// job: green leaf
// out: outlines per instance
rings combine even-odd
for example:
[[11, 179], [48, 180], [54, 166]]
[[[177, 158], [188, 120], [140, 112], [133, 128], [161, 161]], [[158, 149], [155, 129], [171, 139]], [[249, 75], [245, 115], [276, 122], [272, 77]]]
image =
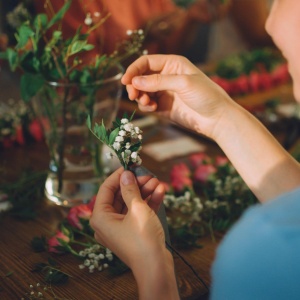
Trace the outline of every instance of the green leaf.
[[46, 14], [38, 14], [35, 18], [33, 23], [35, 27], [36, 28], [41, 30], [42, 29], [46, 28], [48, 22], [48, 18]]
[[114, 143], [115, 139], [118, 135], [119, 131], [119, 128], [116, 128], [110, 133], [109, 138], [109, 145], [112, 145]]
[[63, 19], [64, 16], [67, 11], [70, 7], [72, 1], [70, 0], [66, 2], [63, 6], [53, 17], [49, 22], [46, 29], [47, 29], [51, 28], [54, 24]]
[[16, 46], [17, 49], [24, 48], [22, 47], [26, 46], [30, 38], [34, 36], [34, 32], [28, 25], [24, 24], [23, 24], [18, 31], [18, 44]]
[[105, 125], [104, 127], [103, 121], [101, 125], [97, 124], [95, 124], [94, 131], [95, 134], [98, 138], [99, 139], [103, 142], [107, 144], [108, 144], [108, 140]]
[[107, 58], [107, 55], [103, 54], [105, 55], [103, 55], [99, 57], [99, 55], [96, 59], [95, 64], [96, 71], [100, 66], [102, 62], [103, 63]]
[[132, 114], [129, 119], [129, 122], [131, 122], [134, 116], [136, 111], [134, 110]]
[[90, 44], [86, 44], [83, 48], [83, 50], [88, 51], [92, 50], [93, 48], [94, 50], [94, 45]]
[[86, 43], [85, 41], [81, 41], [77, 40], [78, 41], [74, 41], [71, 45], [70, 53], [68, 54], [73, 55], [80, 52], [80, 50], [81, 52]]
[[45, 83], [45, 79], [40, 75], [30, 74], [31, 73], [26, 73], [22, 75], [21, 80], [21, 96], [22, 98], [25, 102], [29, 102], [33, 96], [35, 96]]
[[70, 277], [66, 274], [58, 270], [50, 268], [46, 275], [45, 276], [45, 281], [52, 284], [62, 284], [67, 282], [69, 278]]
[[87, 120], [87, 125], [90, 130], [91, 130], [91, 119], [90, 115], [88, 115]]
[[18, 65], [18, 55], [16, 51], [10, 48], [8, 48], [6, 52], [7, 53], [7, 57], [10, 67], [12, 71], [15, 71]]

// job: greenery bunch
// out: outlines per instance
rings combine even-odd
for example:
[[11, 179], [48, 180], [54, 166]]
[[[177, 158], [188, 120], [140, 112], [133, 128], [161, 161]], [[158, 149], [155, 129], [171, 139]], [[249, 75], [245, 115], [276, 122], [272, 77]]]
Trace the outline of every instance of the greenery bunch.
[[[7, 48], [5, 52], [0, 53], [0, 59], [7, 60], [12, 71], [21, 70], [22, 74], [21, 79], [21, 96], [27, 103], [44, 86], [46, 82], [53, 81], [55, 82], [88, 84], [102, 79], [109, 68], [121, 62], [133, 54], [140, 53], [144, 37], [143, 31], [134, 31], [128, 37], [128, 39], [119, 45], [113, 54], [98, 54], [92, 61], [87, 63], [81, 59], [81, 55], [92, 50], [96, 47], [88, 42], [88, 37], [90, 33], [100, 26], [109, 18], [109, 13], [104, 16], [95, 24], [91, 24], [86, 32], [82, 34], [82, 27], [78, 28], [74, 35], [69, 38], [65, 38], [65, 34], [62, 29], [61, 23], [66, 13], [72, 4], [72, 0], [66, 0], [63, 6], [49, 20], [47, 15], [43, 13], [38, 14], [34, 17], [28, 16], [28, 19], [21, 23], [16, 28], [15, 36], [16, 42], [15, 46]], [[51, 1], [46, 1], [47, 5], [51, 6]], [[49, 10], [53, 11], [53, 7]]]

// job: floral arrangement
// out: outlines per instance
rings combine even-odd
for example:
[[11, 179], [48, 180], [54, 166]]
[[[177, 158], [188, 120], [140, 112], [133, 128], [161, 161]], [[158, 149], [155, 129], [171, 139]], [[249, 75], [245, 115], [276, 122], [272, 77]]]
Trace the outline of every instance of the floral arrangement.
[[[89, 34], [104, 23], [110, 14], [100, 15], [95, 23], [88, 12], [82, 22], [86, 25], [84, 33], [81, 26], [71, 37], [66, 38], [66, 33], [62, 29], [62, 22], [65, 15], [72, 5], [72, 0], [65, 0], [59, 10], [55, 12], [50, 1], [45, 0], [45, 7], [53, 14], [49, 19], [46, 13], [28, 17], [25, 21], [17, 23], [15, 30], [16, 44], [0, 54], [0, 58], [7, 60], [12, 71], [21, 71], [20, 89], [22, 98], [31, 109], [37, 114], [43, 127], [50, 154], [50, 170], [52, 175], [57, 177], [57, 193], [61, 194], [64, 190], [64, 174], [76, 164], [81, 167], [89, 167], [93, 176], [100, 178], [105, 175], [101, 161], [101, 150], [85, 127], [85, 120], [89, 114], [93, 123], [98, 120], [104, 119], [105, 125], [110, 126], [118, 107], [122, 87], [119, 80], [123, 70], [122, 62], [133, 55], [140, 55], [144, 52], [141, 50], [144, 39], [144, 34], [143, 30], [128, 31], [126, 40], [117, 45], [114, 53], [103, 53], [93, 56], [88, 60], [82, 58], [95, 48], [88, 41]], [[107, 83], [116, 86], [111, 89], [103, 87], [107, 78]], [[75, 129], [83, 129], [74, 133]], [[65, 197], [69, 197], [69, 189]], [[78, 141], [74, 142], [75, 137]]]
[[230, 96], [237, 96], [269, 90], [277, 86], [288, 82], [290, 79], [286, 62], [283, 59], [275, 50], [268, 48], [263, 48], [228, 56], [228, 57], [219, 62], [213, 72], [209, 73], [208, 74], [212, 80], [222, 87]]
[[237, 220], [246, 208], [257, 202], [257, 200], [232, 165], [225, 156], [217, 156], [213, 158], [202, 152], [194, 154], [189, 157], [189, 163], [181, 163], [173, 166], [170, 175], [170, 184], [166, 184], [167, 191], [164, 200], [167, 212], [169, 228], [173, 243], [179, 247], [198, 246], [197, 241], [199, 237], [209, 234], [214, 238], [214, 231], [225, 231]]
[[94, 127], [92, 128], [91, 120], [88, 116], [87, 124], [92, 133], [103, 143], [107, 145], [112, 151], [112, 152], [107, 153], [107, 158], [109, 159], [113, 158], [113, 152], [119, 160], [121, 164], [125, 170], [129, 169], [132, 165], [139, 165], [143, 162], [139, 154], [142, 148], [142, 130], [138, 127], [133, 125], [132, 121], [134, 114], [134, 112], [129, 119], [126, 113], [125, 113], [122, 119], [116, 118], [111, 129], [107, 130], [104, 124], [99, 124], [95, 123]]

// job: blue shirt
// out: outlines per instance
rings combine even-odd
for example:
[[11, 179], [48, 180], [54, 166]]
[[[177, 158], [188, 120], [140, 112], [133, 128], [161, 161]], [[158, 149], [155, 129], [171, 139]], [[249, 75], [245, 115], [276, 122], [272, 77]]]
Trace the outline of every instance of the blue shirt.
[[216, 258], [212, 270], [212, 284], [211, 299], [216, 300], [253, 300], [268, 299], [273, 300], [277, 299], [284, 300], [300, 299], [300, 188], [299, 188], [264, 204], [256, 205], [248, 209], [242, 217], [233, 227], [225, 237], [217, 251]]

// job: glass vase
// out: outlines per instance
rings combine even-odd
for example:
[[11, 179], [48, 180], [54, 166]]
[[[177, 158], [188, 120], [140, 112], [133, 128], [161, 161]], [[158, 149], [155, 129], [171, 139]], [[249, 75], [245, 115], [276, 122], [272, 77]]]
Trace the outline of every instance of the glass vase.
[[69, 207], [88, 202], [96, 194], [105, 174], [105, 169], [103, 165], [102, 144], [93, 135], [89, 130], [86, 124], [87, 117], [90, 116], [92, 122], [102, 123], [103, 122], [108, 129], [111, 125], [117, 113], [122, 92], [122, 85], [120, 81], [123, 71], [122, 66], [114, 66], [102, 80], [88, 84], [67, 84], [56, 82], [48, 82], [41, 92], [36, 98], [34, 102], [34, 110], [37, 114], [43, 128], [50, 155], [49, 172], [45, 186], [45, 194], [48, 199], [59, 205]]

